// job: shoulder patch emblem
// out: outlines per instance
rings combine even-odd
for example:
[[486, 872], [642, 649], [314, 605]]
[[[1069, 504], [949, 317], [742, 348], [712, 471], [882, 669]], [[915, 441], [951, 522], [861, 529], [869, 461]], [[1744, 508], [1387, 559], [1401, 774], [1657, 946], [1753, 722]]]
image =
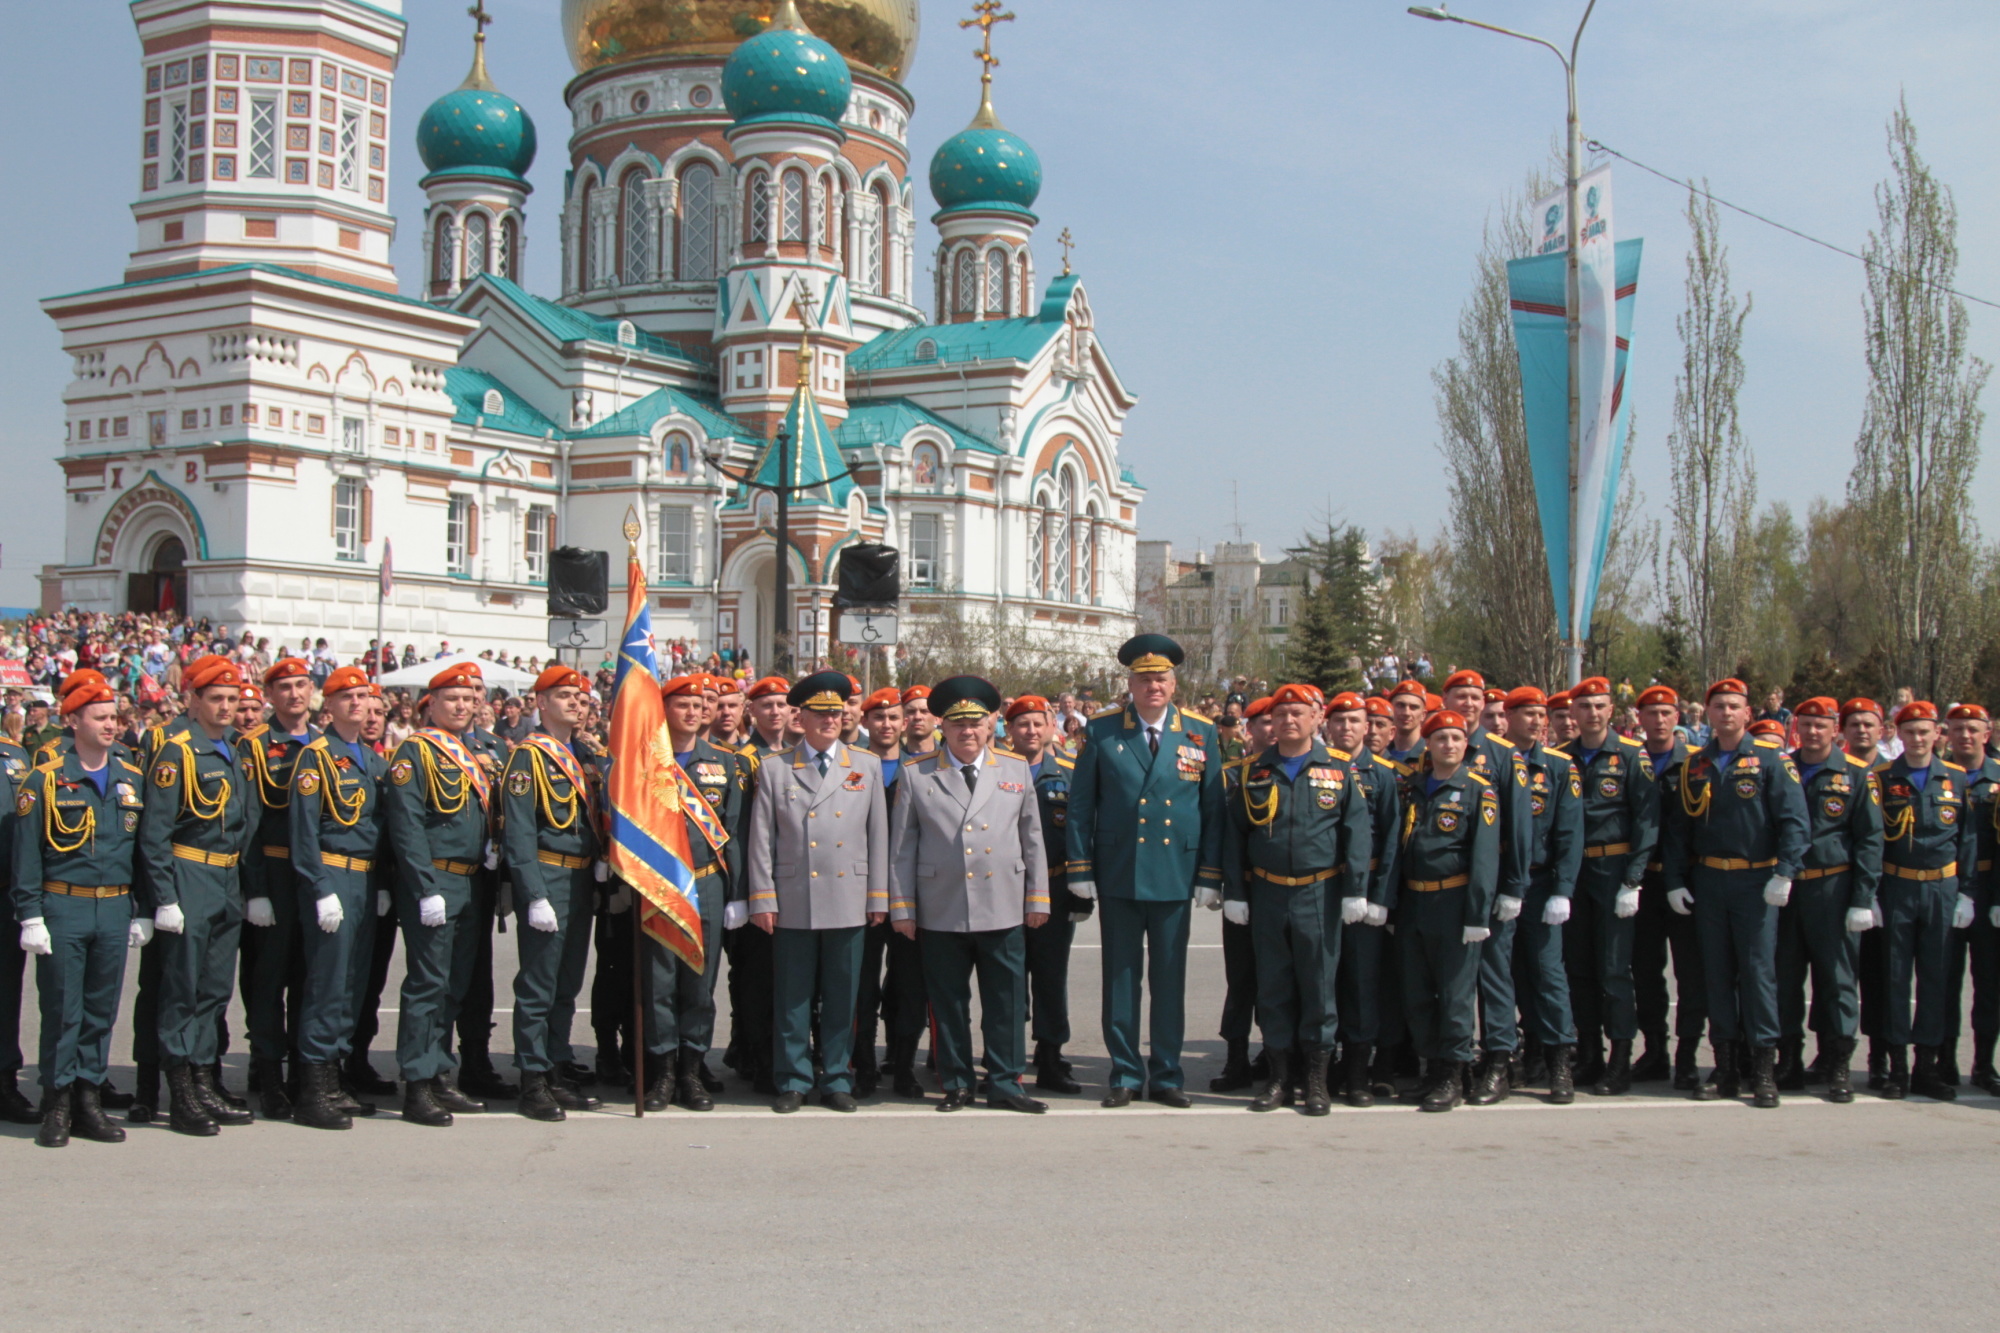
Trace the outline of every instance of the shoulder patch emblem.
[[295, 786], [299, 793], [310, 796], [318, 790], [321, 784], [321, 776], [317, 771], [309, 769], [298, 775]]
[[164, 789], [173, 786], [179, 777], [179, 770], [176, 764], [169, 762], [164, 762], [156, 765], [154, 771], [154, 781], [156, 786]]
[[531, 783], [531, 775], [524, 769], [517, 768], [507, 775], [507, 793], [514, 796], [523, 796], [529, 792]]
[[413, 776], [413, 766], [410, 760], [404, 759], [399, 759], [390, 766], [389, 775], [392, 783], [399, 786], [408, 784]]
[[16, 807], [18, 816], [25, 817], [31, 812], [34, 806], [34, 797], [32, 793], [27, 791], [21, 791], [17, 798]]

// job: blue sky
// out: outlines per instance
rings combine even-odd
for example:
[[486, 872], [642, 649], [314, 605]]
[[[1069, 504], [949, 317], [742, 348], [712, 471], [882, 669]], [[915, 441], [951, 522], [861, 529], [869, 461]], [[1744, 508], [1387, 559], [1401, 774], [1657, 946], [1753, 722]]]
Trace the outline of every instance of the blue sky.
[[[1054, 236], [1069, 227], [1106, 347], [1142, 401], [1128, 423], [1127, 458], [1150, 489], [1141, 529], [1185, 549], [1231, 538], [1233, 481], [1244, 537], [1280, 547], [1329, 513], [1380, 529], [1432, 531], [1445, 516], [1429, 372], [1450, 351], [1483, 221], [1561, 136], [1562, 72], [1548, 52], [1460, 26], [1420, 22], [1391, 0], [1010, 0], [1020, 20], [999, 30], [998, 110], [1044, 159], [1039, 260], [1044, 277], [1061, 269]], [[1882, 127], [1900, 91], [1907, 94], [1929, 161], [1957, 194], [1963, 288], [2000, 301], [2000, 173], [1992, 166], [1993, 126], [2000, 121], [2000, 8], [1986, 0], [1601, 0], [1582, 49], [1580, 85], [1585, 133], [1675, 175], [1707, 175], [1715, 192], [1854, 249], [1874, 220], [1872, 189], [1887, 172]], [[36, 567], [60, 559], [60, 393], [70, 367], [36, 298], [115, 281], [130, 249], [139, 139], [138, 43], [119, 0], [9, 5], [9, 42], [0, 57], [0, 254], [0, 462], [0, 605], [32, 602]], [[1737, 287], [1754, 293], [1742, 414], [1766, 496], [1802, 504], [1843, 489], [1863, 396], [1859, 264], [1725, 213]], [[1685, 230], [1676, 188], [1621, 166], [1615, 178], [1619, 236], [1646, 238], [1631, 386], [1639, 438], [1633, 465], [1656, 513], [1662, 510]], [[554, 292], [567, 77], [554, 0], [491, 0], [493, 76], [543, 127], [528, 237], [530, 286]], [[458, 0], [406, 0], [410, 43], [400, 72], [392, 185], [406, 291], [416, 280], [421, 206], [413, 126], [424, 105], [463, 78], [470, 25]], [[977, 103], [973, 42], [954, 25], [968, 7], [924, 0], [925, 29], [914, 69], [916, 174]], [[1583, 0], [1459, 0], [1461, 12], [1567, 41]], [[2000, 359], [2000, 310], [1973, 306], [1974, 351]], [[2000, 490], [1989, 462], [1974, 492], [1981, 522], [2000, 529]]]

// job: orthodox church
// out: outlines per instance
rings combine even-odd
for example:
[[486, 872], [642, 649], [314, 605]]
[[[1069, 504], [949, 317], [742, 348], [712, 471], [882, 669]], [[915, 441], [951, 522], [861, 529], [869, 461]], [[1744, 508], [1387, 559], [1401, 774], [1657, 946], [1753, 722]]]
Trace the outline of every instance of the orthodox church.
[[[1119, 454], [1124, 419], [1135, 402], [1100, 345], [1085, 287], [1069, 267], [1042, 284], [1033, 251], [1041, 162], [992, 105], [992, 25], [1012, 17], [987, 0], [961, 25], [984, 30], [977, 114], [930, 162], [935, 282], [919, 285], [917, 210], [907, 139], [915, 103], [900, 82], [918, 43], [917, 0], [564, 0], [563, 33], [574, 63], [564, 199], [529, 203], [537, 127], [489, 76], [481, 5], [469, 76], [419, 115], [424, 269], [413, 283], [390, 264], [389, 161], [405, 27], [398, 0], [135, 0], [144, 88], [136, 247], [119, 284], [45, 300], [76, 368], [65, 393], [66, 563], [43, 572], [43, 604], [101, 610], [177, 608], [294, 641], [312, 635], [357, 654], [374, 634], [383, 563], [394, 566], [383, 631], [388, 640], [546, 651], [545, 573], [556, 545], [611, 550], [616, 584], [624, 521], [636, 510], [657, 633], [770, 659], [780, 623], [802, 658], [826, 651], [837, 553], [852, 542], [884, 542], [903, 551], [905, 640], [956, 616], [1095, 655], [1133, 631], [1138, 482]], [[561, 292], [536, 296], [522, 285], [526, 249], [553, 232], [561, 249]], [[779, 487], [788, 491], [788, 607], [775, 603]]]

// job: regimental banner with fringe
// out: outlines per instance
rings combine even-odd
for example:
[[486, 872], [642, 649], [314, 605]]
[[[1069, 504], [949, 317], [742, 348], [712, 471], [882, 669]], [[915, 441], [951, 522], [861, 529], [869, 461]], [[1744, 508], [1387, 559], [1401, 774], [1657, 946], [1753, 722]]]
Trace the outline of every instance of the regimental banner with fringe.
[[610, 726], [611, 764], [607, 787], [610, 832], [608, 857], [611, 870], [639, 894], [640, 928], [696, 971], [705, 967], [705, 949], [683, 795], [684, 778], [675, 761], [659, 685], [645, 580], [635, 557], [629, 563], [627, 617], [619, 650]]

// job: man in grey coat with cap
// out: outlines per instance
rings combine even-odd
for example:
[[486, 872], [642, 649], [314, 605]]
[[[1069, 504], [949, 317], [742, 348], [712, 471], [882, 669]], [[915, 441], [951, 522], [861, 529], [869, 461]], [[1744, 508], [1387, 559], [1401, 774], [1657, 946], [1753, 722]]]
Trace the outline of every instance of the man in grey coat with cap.
[[945, 1095], [938, 1109], [950, 1113], [972, 1104], [974, 1084], [969, 982], [976, 967], [979, 980], [982, 1034], [990, 1067], [989, 1106], [1039, 1115], [1047, 1105], [1024, 1094], [1020, 1081], [1025, 1066], [1026, 928], [1047, 922], [1050, 896], [1038, 798], [1027, 763], [990, 748], [992, 717], [1002, 705], [997, 689], [980, 677], [962, 676], [939, 683], [930, 694], [930, 708], [941, 719], [945, 743], [938, 753], [906, 764], [892, 820], [890, 918], [896, 932], [918, 940], [936, 1029], [937, 1064]]

